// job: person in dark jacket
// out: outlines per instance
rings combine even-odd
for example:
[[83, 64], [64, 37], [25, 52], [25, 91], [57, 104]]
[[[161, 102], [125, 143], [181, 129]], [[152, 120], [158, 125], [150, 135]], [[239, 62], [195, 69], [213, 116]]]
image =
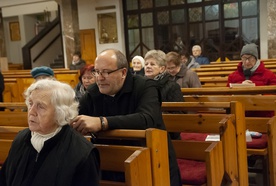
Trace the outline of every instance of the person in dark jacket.
[[180, 54], [181, 62], [186, 65], [188, 69], [196, 68], [200, 68], [200, 64], [195, 61], [195, 58], [186, 51], [182, 51], [178, 54]]
[[200, 45], [194, 45], [192, 48], [192, 52], [193, 56], [195, 59], [195, 61], [201, 65], [211, 64], [210, 63], [210, 62], [208, 58], [203, 56], [202, 55], [202, 50]]
[[[183, 102], [184, 100], [183, 95], [180, 87], [176, 82], [168, 80], [170, 75], [166, 72], [166, 55], [163, 51], [159, 50], [149, 50], [145, 55], [145, 76], [154, 80], [157, 81], [161, 93], [162, 101], [163, 102]], [[180, 139], [180, 133], [170, 133], [171, 138], [174, 139]]]
[[98, 186], [100, 177], [100, 166], [99, 153], [92, 143], [91, 143], [67, 124], [78, 114], [78, 103], [75, 99], [75, 92], [68, 84], [53, 80], [43, 79], [32, 84], [25, 93], [26, 99], [26, 104], [28, 108], [28, 128], [22, 131], [16, 136], [14, 140], [7, 158], [0, 172], [0, 185], [11, 186], [17, 185], [24, 186], [45, 186], [54, 185], [89, 186], [93, 185]]
[[[94, 74], [96, 77], [96, 84], [89, 86], [86, 94], [80, 100], [79, 115], [71, 122], [71, 126], [83, 134], [87, 134], [91, 132], [95, 133], [101, 131], [115, 129], [139, 129], [156, 128], [165, 130], [165, 126], [162, 118], [161, 105], [161, 99], [158, 92], [158, 86], [154, 80], [145, 77], [132, 75], [128, 67], [128, 62], [125, 56], [119, 51], [115, 49], [109, 49], [101, 52], [97, 57], [95, 61], [95, 69]], [[175, 154], [169, 135], [168, 136], [168, 140], [170, 175], [171, 186], [177, 186], [181, 185], [181, 180]]]
[[76, 96], [77, 100], [81, 100], [80, 99], [85, 93], [88, 86], [96, 82], [94, 75], [93, 77], [92, 71], [94, 70], [94, 65], [85, 65], [80, 71], [79, 82], [74, 89], [76, 93]]
[[196, 72], [190, 69], [188, 69], [186, 65], [181, 62], [181, 55], [175, 52], [170, 52], [166, 54], [167, 70], [170, 75], [170, 80], [174, 81], [179, 84], [181, 88], [199, 88], [201, 87], [201, 83], [198, 76]]
[[78, 70], [85, 66], [86, 64], [86, 63], [81, 57], [81, 53], [78, 51], [73, 54], [73, 58], [72, 62], [70, 66], [70, 70]]

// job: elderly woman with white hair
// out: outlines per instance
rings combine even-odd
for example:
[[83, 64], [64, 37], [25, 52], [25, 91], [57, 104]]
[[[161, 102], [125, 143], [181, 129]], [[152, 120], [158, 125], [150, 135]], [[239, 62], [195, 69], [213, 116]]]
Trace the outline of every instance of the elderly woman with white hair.
[[100, 174], [99, 163], [100, 163], [98, 150], [87, 140], [80, 134], [73, 129], [68, 124], [72, 119], [78, 115], [78, 103], [75, 99], [75, 92], [69, 85], [55, 80], [44, 79], [34, 83], [27, 89], [25, 93], [28, 110], [28, 128], [21, 131], [15, 138], [7, 158], [3, 165], [0, 174], [0, 185], [19, 185], [23, 186], [32, 185], [76, 185], [99, 185]]
[[143, 57], [142, 56], [138, 56], [138, 55], [132, 58], [132, 65], [131, 72], [135, 75], [140, 75], [144, 76], [144, 71], [145, 61]]

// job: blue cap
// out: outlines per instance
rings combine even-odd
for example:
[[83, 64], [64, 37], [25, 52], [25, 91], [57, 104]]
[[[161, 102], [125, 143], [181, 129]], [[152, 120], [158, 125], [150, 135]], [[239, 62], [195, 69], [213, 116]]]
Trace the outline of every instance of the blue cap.
[[54, 74], [53, 70], [49, 67], [45, 66], [40, 66], [42, 67], [36, 67], [32, 69], [31, 74], [33, 77], [33, 78], [37, 78], [37, 77], [42, 75], [47, 76], [54, 76]]

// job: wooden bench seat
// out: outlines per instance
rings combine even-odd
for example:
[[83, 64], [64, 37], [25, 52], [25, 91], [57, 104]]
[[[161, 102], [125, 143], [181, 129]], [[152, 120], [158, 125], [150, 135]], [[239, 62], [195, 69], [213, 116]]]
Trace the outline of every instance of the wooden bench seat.
[[[227, 76], [235, 71], [232, 70], [226, 70], [222, 71], [215, 71], [209, 72], [211, 71], [205, 72], [197, 72], [198, 77], [216, 77], [214, 76], [223, 77], [229, 77]], [[269, 69], [273, 72], [276, 73], [276, 69], [272, 68], [274, 69]]]
[[[211, 65], [207, 66], [209, 67], [201, 68], [194, 68], [193, 70], [196, 72], [209, 72], [224, 71], [230, 71], [235, 72], [233, 71], [237, 70], [237, 65], [235, 66], [217, 66], [215, 67]], [[269, 69], [276, 69], [276, 61], [275, 64], [266, 64], [265, 67]]]
[[223, 158], [225, 171], [224, 171], [230, 179], [226, 181], [232, 182], [233, 185], [239, 185], [239, 174], [237, 145], [235, 137], [236, 134], [235, 129], [233, 122], [234, 115], [228, 115], [228, 116], [220, 114], [215, 115], [205, 114], [163, 114], [163, 119], [168, 132], [176, 132], [199, 133], [205, 133], [218, 134], [220, 135], [223, 147]]
[[276, 86], [274, 85], [270, 85], [272, 86], [265, 86], [247, 87], [232, 88], [228, 87], [204, 88], [181, 88], [182, 94], [184, 95], [184, 99], [186, 95], [229, 95], [239, 95], [258, 94], [275, 94], [276, 92]]
[[[210, 65], [223, 64], [231, 64], [236, 63], [236, 64], [240, 62], [242, 60], [231, 60], [229, 61], [223, 61], [219, 62], [215, 61], [214, 62], [210, 62]], [[275, 58], [270, 58], [272, 59], [261, 59], [259, 60], [265, 62], [263, 63], [275, 62], [276, 60]]]
[[[211, 62], [210, 64], [206, 65], [200, 65], [200, 68], [204, 68], [217, 67], [228, 67], [233, 66], [237, 67], [238, 63], [242, 61], [240, 60], [238, 61], [228, 61], [219, 63], [217, 62], [213, 63], [215, 62]], [[275, 65], [276, 63], [276, 59], [271, 59], [270, 61], [262, 60], [261, 61], [266, 65], [264, 66], [269, 65]]]
[[19, 101], [19, 92], [18, 83], [16, 78], [4, 78], [4, 84], [5, 88], [3, 94], [3, 98], [4, 102], [15, 102]]
[[[162, 102], [162, 110], [166, 112], [171, 111], [184, 111], [189, 112], [196, 113], [200, 111], [204, 111], [205, 113], [208, 111], [213, 114], [220, 114], [222, 118], [228, 113], [232, 113], [234, 116], [232, 123], [234, 124], [235, 129], [235, 133], [234, 138], [236, 138], [236, 144], [237, 152], [236, 156], [238, 164], [238, 172], [232, 171], [230, 175], [233, 182], [235, 184], [239, 183], [241, 185], [248, 185], [247, 159], [246, 145], [245, 132], [245, 124], [244, 117], [243, 113], [244, 113], [241, 103], [237, 102]], [[205, 118], [200, 118], [201, 116], [199, 113], [198, 118], [185, 114], [181, 114], [187, 116], [178, 116], [181, 117], [186, 117], [185, 120], [182, 118], [184, 122], [183, 123], [187, 123], [186, 130], [187, 132], [191, 131], [198, 132], [202, 131], [204, 127], [201, 123], [206, 123], [206, 125], [211, 122], [216, 121], [213, 119], [205, 120]], [[182, 123], [177, 119], [172, 117], [171, 115], [171, 119], [175, 122], [172, 122], [176, 125], [174, 130], [178, 130], [185, 126], [175, 123]], [[188, 123], [194, 123], [196, 128], [192, 128]], [[234, 141], [230, 141], [230, 146], [232, 146]], [[166, 126], [168, 131], [173, 130]], [[208, 116], [209, 117], [213, 118], [212, 116]], [[231, 139], [233, 140], [233, 135]], [[225, 166], [227, 167], [227, 163]], [[229, 173], [229, 169], [227, 172]], [[175, 121], [178, 120], [178, 122]]]
[[126, 186], [132, 186], [139, 185], [152, 186], [152, 176], [151, 167], [150, 150], [147, 148], [138, 147], [130, 146], [126, 146], [104, 145], [96, 144], [96, 148], [99, 150], [101, 162], [100, 165], [100, 169], [103, 171], [109, 171], [124, 172], [125, 178], [125, 182], [112, 181], [108, 180], [101, 180], [100, 183], [101, 186], [119, 185]]
[[[276, 103], [275, 105], [276, 95], [263, 95], [257, 94], [259, 95], [219, 95], [199, 96], [201, 95], [195, 96], [190, 96], [186, 95], [184, 96], [186, 101], [205, 102], [234, 101], [238, 101], [242, 103], [246, 111], [274, 111], [275, 114]], [[245, 118], [246, 128], [251, 131], [255, 131], [260, 132], [267, 135], [267, 143], [270, 144], [276, 143], [273, 137], [276, 131], [269, 129], [268, 126], [273, 127], [273, 123], [266, 125], [269, 121], [270, 117], [261, 117], [247, 116]], [[268, 181], [265, 184], [269, 182], [273, 185], [276, 185], [276, 175], [275, 171], [276, 163], [273, 159], [276, 153], [273, 144], [272, 146], [268, 145], [268, 146], [261, 149], [260, 148], [256, 149], [251, 149], [253, 148], [248, 149], [248, 155], [264, 155], [263, 160], [269, 159], [269, 163], [263, 163], [264, 168], [269, 165], [269, 178], [264, 178], [264, 181]]]
[[[139, 145], [150, 149], [151, 159], [151, 166], [153, 181], [153, 186], [165, 186], [170, 185], [169, 164], [168, 154], [167, 135], [167, 131], [156, 129], [151, 128], [144, 130], [128, 130], [124, 129], [110, 130], [98, 133], [97, 139], [103, 140], [108, 139], [115, 143], [117, 139], [120, 145], [127, 145], [121, 143], [125, 141], [128, 146], [130, 142], [129, 140], [138, 142]], [[137, 143], [134, 144], [137, 146]], [[142, 143], [140, 143], [141, 141], [142, 139]], [[102, 143], [105, 144], [107, 143]]]
[[[224, 172], [223, 153], [222, 143], [220, 142], [207, 142], [191, 141], [173, 140], [172, 142], [176, 153], [176, 157], [177, 157], [179, 161], [184, 159], [190, 161], [196, 161], [205, 162], [206, 170], [206, 174], [207, 182], [204, 184], [208, 186], [217, 185], [221, 185], [221, 180], [222, 182]], [[192, 171], [196, 172], [196, 170], [192, 170], [192, 168], [184, 167], [188, 169], [187, 172]], [[186, 185], [188, 184], [182, 184], [184, 185], [182, 186]], [[193, 168], [196, 169], [196, 167]]]
[[11, 145], [13, 140], [9, 139], [0, 139], [0, 166], [1, 168], [8, 155]]
[[[4, 99], [4, 101], [14, 101], [18, 102], [19, 101], [23, 102], [24, 100], [23, 93], [34, 81], [33, 77], [31, 75], [30, 70], [15, 70], [11, 71], [3, 71], [2, 73], [4, 77], [5, 88], [6, 86], [8, 90], [5, 90]], [[70, 84], [73, 89], [78, 83], [79, 81], [79, 70], [74, 70], [62, 69], [58, 70], [54, 69], [55, 77], [58, 80]], [[12, 83], [11, 85], [11, 80], [16, 81], [16, 84]], [[13, 90], [16, 89], [17, 91]], [[12, 89], [12, 94], [11, 92]], [[13, 97], [16, 96], [15, 98]]]
[[4, 109], [6, 111], [27, 111], [27, 107], [25, 102], [0, 102], [0, 110], [1, 108]]
[[26, 112], [19, 111], [16, 111], [12, 112], [0, 112], [0, 126], [15, 126], [24, 127], [28, 127], [28, 122], [27, 117], [28, 119], [28, 113]]

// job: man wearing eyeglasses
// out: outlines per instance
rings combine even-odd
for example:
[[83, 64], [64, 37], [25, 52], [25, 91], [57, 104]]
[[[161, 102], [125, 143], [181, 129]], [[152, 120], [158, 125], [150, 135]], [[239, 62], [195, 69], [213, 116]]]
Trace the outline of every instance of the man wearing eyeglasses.
[[270, 70], [266, 68], [265, 67], [264, 63], [259, 60], [258, 57], [258, 49], [256, 44], [252, 43], [251, 44], [247, 44], [242, 48], [241, 53], [241, 62], [237, 65], [237, 70], [228, 76], [228, 81], [227, 86], [229, 86], [231, 82], [232, 83], [253, 84], [254, 82], [256, 86], [272, 85], [276, 85], [276, 75]]
[[[120, 51], [113, 49], [108, 49], [100, 53], [95, 60], [95, 66], [93, 74], [96, 78], [96, 83], [88, 87], [87, 92], [81, 99], [80, 102], [79, 115], [72, 121], [71, 126], [84, 135], [97, 133], [98, 131], [102, 131], [110, 129], [138, 129], [157, 128], [165, 130], [165, 128], [162, 117], [161, 106], [161, 98], [155, 81], [141, 76], [133, 76], [128, 69], [128, 62], [125, 56]], [[170, 172], [171, 185], [176, 186], [181, 185], [180, 176], [174, 150], [173, 150], [169, 136], [168, 135]]]

